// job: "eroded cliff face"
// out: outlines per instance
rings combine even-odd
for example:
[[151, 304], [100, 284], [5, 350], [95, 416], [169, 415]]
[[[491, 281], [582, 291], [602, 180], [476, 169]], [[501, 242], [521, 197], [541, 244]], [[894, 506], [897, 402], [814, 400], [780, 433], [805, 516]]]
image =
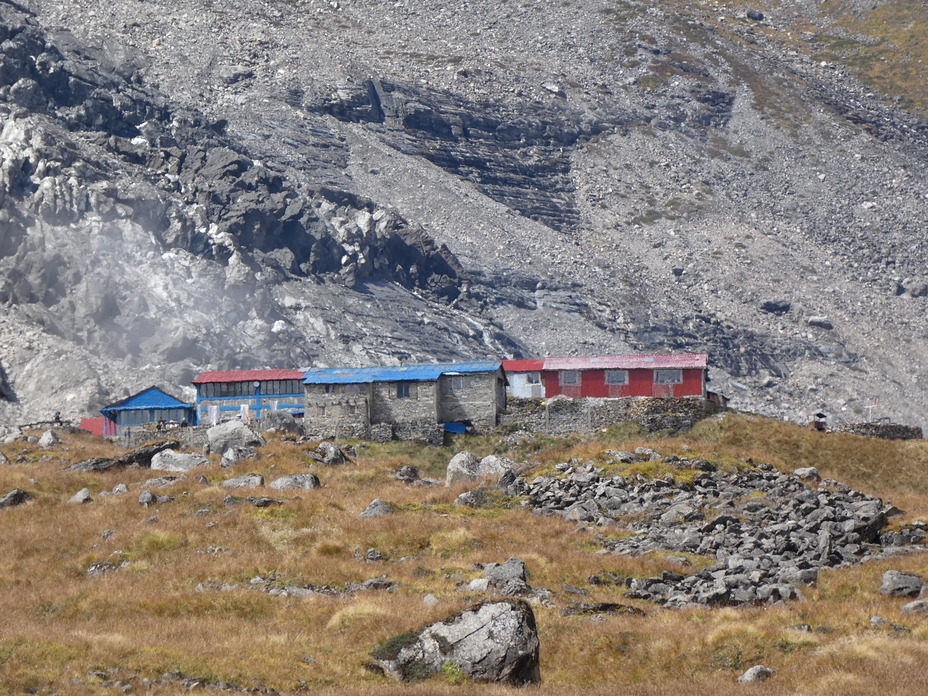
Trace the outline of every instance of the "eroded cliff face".
[[795, 418], [812, 409], [859, 419], [877, 395], [887, 415], [922, 425], [926, 291], [926, 128], [831, 63], [812, 59], [814, 46], [787, 41], [800, 22], [828, 24], [812, 5], [770, 8], [764, 21], [747, 19], [743, 7], [595, 2], [518, 8], [479, 2], [451, 10], [442, 3], [295, 3], [272, 7], [242, 0], [211, 7], [188, 1], [84, 7], [80, 2], [33, 0], [21, 7], [0, 0], [0, 357], [15, 404], [0, 402], [0, 418], [10, 420], [60, 409], [74, 417], [154, 382], [179, 388], [201, 369], [666, 350], [710, 352], [714, 383], [740, 406]]

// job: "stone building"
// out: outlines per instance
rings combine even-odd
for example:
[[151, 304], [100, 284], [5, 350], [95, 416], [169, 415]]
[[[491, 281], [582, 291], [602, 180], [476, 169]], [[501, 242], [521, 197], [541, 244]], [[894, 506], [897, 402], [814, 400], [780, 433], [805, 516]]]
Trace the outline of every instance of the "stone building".
[[340, 368], [318, 368], [309, 370], [304, 376], [305, 399], [304, 426], [307, 437], [355, 437], [363, 439], [401, 439], [440, 442], [443, 431], [463, 432], [467, 429], [486, 431], [496, 426], [500, 412], [506, 408], [506, 380], [500, 362], [470, 362], [466, 363], [424, 364], [384, 367]]

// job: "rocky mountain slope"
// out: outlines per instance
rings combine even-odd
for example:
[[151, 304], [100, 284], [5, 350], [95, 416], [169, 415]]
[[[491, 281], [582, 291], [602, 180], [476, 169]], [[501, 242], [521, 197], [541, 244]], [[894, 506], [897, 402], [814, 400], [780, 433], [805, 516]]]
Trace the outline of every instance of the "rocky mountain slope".
[[533, 3], [345, 2], [116, 2], [101, 6], [76, 0], [0, 2], [0, 357], [9, 399], [0, 402], [0, 422], [39, 417], [57, 409], [74, 417], [154, 382], [177, 389], [201, 369], [665, 350], [708, 351], [714, 387], [742, 407], [798, 419], [813, 409], [860, 421], [878, 396], [877, 415], [924, 426], [928, 261], [925, 103], [917, 89], [899, 101], [920, 49], [900, 32], [899, 70], [893, 73], [894, 11], [913, 28], [920, 16], [889, 1], [827, 8], [811, 2], [765, 3], [762, 14], [740, 3], [608, 2]]

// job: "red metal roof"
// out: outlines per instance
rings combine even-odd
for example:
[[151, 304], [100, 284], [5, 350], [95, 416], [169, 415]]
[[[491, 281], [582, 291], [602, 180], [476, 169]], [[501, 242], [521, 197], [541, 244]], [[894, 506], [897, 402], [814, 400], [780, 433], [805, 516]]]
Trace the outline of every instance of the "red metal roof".
[[504, 370], [508, 372], [529, 372], [542, 370], [544, 365], [544, 360], [540, 359], [526, 359], [522, 360], [504, 360], [502, 363]]
[[503, 366], [506, 371], [519, 372], [545, 370], [543, 371], [608, 369], [666, 369], [680, 368], [703, 369], [707, 367], [708, 356], [704, 354], [660, 354], [646, 355], [636, 354], [632, 355], [566, 357], [546, 358], [539, 360], [504, 361]]
[[305, 370], [270, 369], [269, 370], [210, 371], [204, 372], [191, 382], [194, 384], [213, 383], [231, 383], [253, 381], [288, 380], [301, 380], [305, 374]]

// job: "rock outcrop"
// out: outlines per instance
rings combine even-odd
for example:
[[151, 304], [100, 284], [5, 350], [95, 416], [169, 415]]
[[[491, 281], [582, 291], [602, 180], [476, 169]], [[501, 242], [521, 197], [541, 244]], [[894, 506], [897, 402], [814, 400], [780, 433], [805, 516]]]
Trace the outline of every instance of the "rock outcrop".
[[476, 681], [493, 682], [519, 686], [540, 682], [539, 641], [534, 614], [530, 606], [523, 600], [486, 601], [437, 623], [429, 625], [415, 633], [398, 636], [378, 646], [372, 653], [377, 665], [386, 673], [402, 681], [414, 681], [438, 673], [449, 664], [459, 669], [462, 674]]

